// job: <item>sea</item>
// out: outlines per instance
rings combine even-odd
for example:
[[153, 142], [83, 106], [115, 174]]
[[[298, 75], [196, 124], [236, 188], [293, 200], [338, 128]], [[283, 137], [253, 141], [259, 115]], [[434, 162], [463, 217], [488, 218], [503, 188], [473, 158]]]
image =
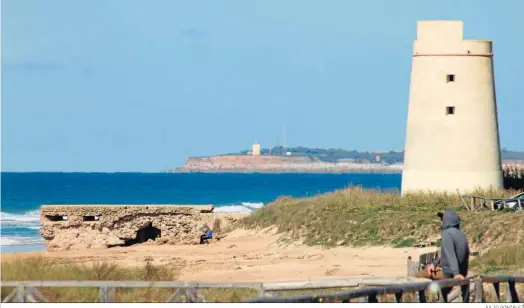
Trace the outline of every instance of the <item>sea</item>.
[[249, 213], [263, 207], [280, 196], [307, 197], [356, 185], [366, 188], [393, 189], [400, 189], [401, 174], [234, 174], [174, 173], [17, 173], [1, 172], [1, 220], [0, 231], [1, 241], [0, 252], [17, 252], [45, 250], [44, 241], [39, 232], [40, 224], [40, 206], [50, 204], [112, 204], [116, 205], [133, 204], [185, 204], [189, 205], [210, 204], [215, 205], [215, 212], [230, 213]]

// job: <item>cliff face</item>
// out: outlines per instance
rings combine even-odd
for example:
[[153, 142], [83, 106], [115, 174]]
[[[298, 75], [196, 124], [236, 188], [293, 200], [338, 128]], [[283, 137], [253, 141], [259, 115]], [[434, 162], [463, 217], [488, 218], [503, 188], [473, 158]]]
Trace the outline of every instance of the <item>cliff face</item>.
[[[212, 173], [252, 173], [256, 172], [263, 173], [402, 173], [403, 164], [393, 164], [389, 165], [380, 163], [357, 163], [349, 159], [340, 159], [335, 163], [325, 162], [307, 157], [303, 156], [271, 156], [231, 155], [189, 158], [184, 165], [168, 172], [187, 173], [193, 172]], [[514, 160], [504, 160], [501, 167], [514, 166], [524, 169], [524, 161]]]
[[239, 155], [227, 155], [225, 156], [217, 156], [197, 158], [190, 158], [183, 166], [176, 169], [175, 172], [195, 172], [220, 173], [231, 172], [248, 173], [252, 172], [269, 173], [335, 173], [366, 172], [397, 173], [401, 172], [401, 165], [388, 165], [377, 163], [372, 163], [364, 164], [352, 162], [351, 160], [341, 160], [335, 163], [324, 162], [306, 157], [280, 156], [261, 156]]
[[40, 233], [44, 237], [48, 251], [65, 250], [73, 250], [91, 248], [107, 248], [115, 246], [127, 246], [140, 243], [161, 244], [198, 244], [201, 228], [205, 225], [212, 227], [215, 219], [219, 219], [223, 229], [238, 219], [240, 215], [230, 214], [213, 214], [213, 206], [135, 205], [82, 205], [54, 206], [50, 205], [41, 207], [41, 228]]

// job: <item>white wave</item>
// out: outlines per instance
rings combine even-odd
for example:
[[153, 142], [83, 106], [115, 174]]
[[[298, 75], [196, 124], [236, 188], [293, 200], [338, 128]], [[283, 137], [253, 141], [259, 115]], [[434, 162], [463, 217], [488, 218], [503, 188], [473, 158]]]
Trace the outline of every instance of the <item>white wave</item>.
[[3, 246], [16, 245], [20, 243], [20, 242], [16, 240], [11, 238], [7, 238], [1, 237], [0, 240], [0, 245]]
[[44, 243], [44, 242], [43, 238], [37, 237], [25, 237], [19, 236], [3, 237], [4, 236], [0, 237], [0, 246], [24, 245], [35, 244], [39, 244]]
[[248, 214], [252, 212], [253, 210], [247, 207], [239, 205], [233, 205], [229, 206], [226, 206], [216, 207], [214, 210], [215, 213], [226, 213], [230, 214], [237, 213], [244, 213]]
[[242, 202], [242, 205], [249, 208], [260, 208], [264, 207], [264, 203], [260, 202], [256, 203], [250, 202]]
[[24, 228], [36, 230], [40, 229], [40, 211], [38, 210], [27, 212], [23, 214], [17, 214], [1, 212], [0, 215], [0, 219], [2, 230], [9, 228]]
[[21, 222], [25, 223], [38, 222], [40, 221], [40, 210], [33, 210], [35, 211], [30, 211], [23, 214], [14, 214], [10, 213], [0, 212], [0, 218], [2, 223], [7, 222]]
[[242, 202], [240, 202], [242, 203], [237, 205], [237, 204], [221, 206], [218, 206], [214, 208], [214, 212], [217, 213], [227, 213], [231, 214], [235, 213], [248, 214], [252, 212], [257, 209], [264, 207], [264, 203]]

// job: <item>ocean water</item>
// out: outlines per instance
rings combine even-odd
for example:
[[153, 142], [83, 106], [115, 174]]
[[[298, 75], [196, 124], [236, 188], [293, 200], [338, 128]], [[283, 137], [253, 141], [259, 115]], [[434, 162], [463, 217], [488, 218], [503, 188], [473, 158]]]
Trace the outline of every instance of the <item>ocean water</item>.
[[385, 189], [400, 188], [401, 174], [221, 174], [115, 173], [8, 173], [2, 172], [1, 177], [1, 248], [3, 252], [14, 251], [41, 250], [43, 241], [39, 233], [40, 223], [39, 209], [41, 205], [52, 204], [214, 204], [216, 212], [235, 213], [249, 213], [282, 196], [302, 197], [315, 195], [353, 185], [361, 185], [366, 188], [378, 188]]

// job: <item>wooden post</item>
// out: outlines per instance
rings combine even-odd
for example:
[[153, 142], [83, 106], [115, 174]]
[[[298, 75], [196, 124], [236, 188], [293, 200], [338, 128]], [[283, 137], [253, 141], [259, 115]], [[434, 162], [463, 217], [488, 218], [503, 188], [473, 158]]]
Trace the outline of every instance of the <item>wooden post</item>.
[[116, 296], [116, 288], [108, 288], [108, 302], [115, 302]]
[[[360, 297], [359, 300], [359, 302], [364, 303], [369, 302], [369, 298], [367, 297]], [[363, 284], [358, 287], [360, 288], [365, 288], [366, 286], [367, 285]]]
[[482, 303], [484, 300], [483, 283], [481, 279], [480, 278], [476, 278], [474, 284], [475, 282], [475, 303]]
[[15, 297], [17, 293], [17, 289], [15, 288], [7, 297], [6, 296], [2, 302], [5, 303], [11, 302]]
[[461, 296], [461, 291], [462, 291], [460, 287], [454, 287], [451, 291], [446, 294], [447, 297], [446, 302], [449, 303], [456, 303], [460, 302]]
[[427, 302], [426, 297], [426, 291], [425, 289], [423, 290], [419, 290], [418, 293], [418, 297], [419, 303], [425, 303]]
[[258, 296], [260, 297], [264, 297], [265, 295], [265, 290], [263, 286], [260, 286], [259, 290], [258, 288]]
[[514, 281], [510, 281], [507, 283], [506, 292], [506, 302], [509, 303], [519, 303], [518, 292], [517, 294], [515, 283]]
[[494, 283], [493, 284], [493, 285], [497, 299], [500, 303], [501, 300], [500, 293], [500, 283], [498, 282]]
[[102, 286], [104, 287], [100, 287], [99, 292], [99, 302], [102, 303], [107, 303], [108, 301], [108, 287]]
[[399, 293], [395, 293], [395, 298], [397, 303], [402, 303], [403, 292], [397, 292]]
[[368, 301], [366, 302], [371, 303], [378, 303], [377, 294], [373, 294], [368, 296]]
[[441, 288], [439, 288], [439, 303], [446, 303], [446, 299], [447, 300], [444, 295]]
[[16, 287], [16, 302], [20, 303], [24, 303], [25, 301], [25, 287], [22, 285], [20, 285]]
[[408, 277], [412, 277], [416, 275], [413, 272], [412, 260], [411, 256], [408, 256], [407, 261], [407, 275]]
[[196, 303], [197, 301], [197, 289], [193, 287], [191, 288], [186, 288], [185, 291], [187, 302], [188, 303]]
[[33, 292], [33, 288], [30, 288], [30, 287], [26, 289], [26, 296], [27, 302], [32, 303], [37, 303], [39, 302], [34, 293]]
[[47, 303], [48, 301], [46, 297], [36, 288], [31, 288], [32, 292], [36, 297], [38, 299], [42, 302]]

